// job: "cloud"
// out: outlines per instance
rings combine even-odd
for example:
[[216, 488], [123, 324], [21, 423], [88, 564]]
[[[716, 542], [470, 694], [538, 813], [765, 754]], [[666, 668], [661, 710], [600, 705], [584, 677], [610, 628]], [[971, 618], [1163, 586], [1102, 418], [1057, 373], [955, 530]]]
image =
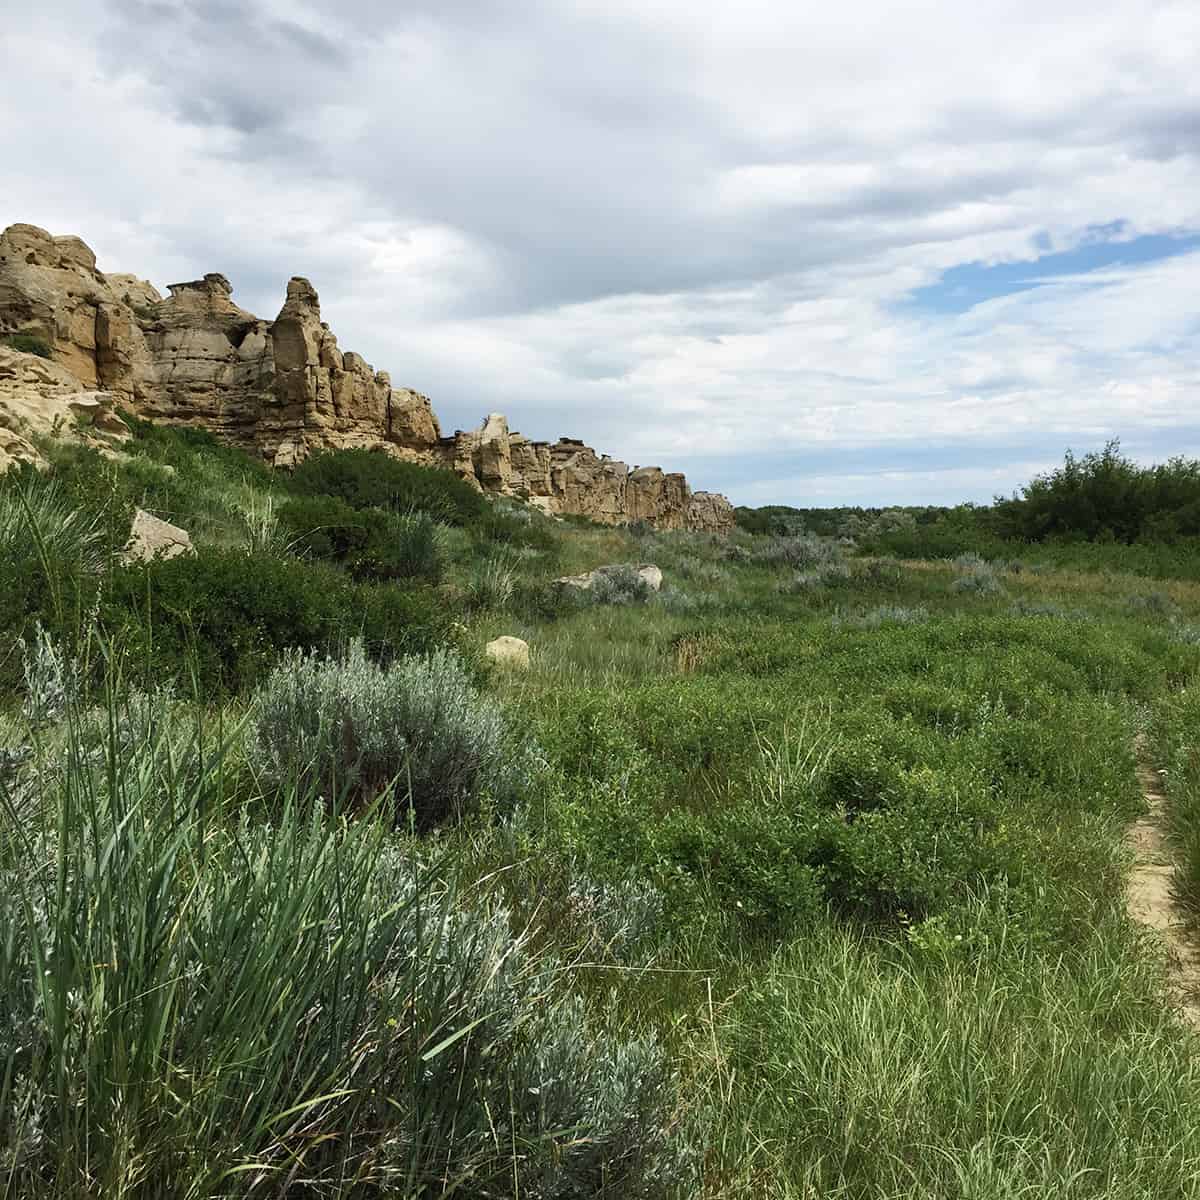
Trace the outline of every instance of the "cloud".
[[[107, 266], [170, 281], [222, 269], [247, 307], [273, 314], [291, 273], [312, 277], [341, 341], [432, 397], [449, 428], [497, 408], [534, 436], [572, 433], [632, 461], [700, 464], [699, 484], [781, 502], [875, 486], [918, 498], [1000, 472], [1008, 489], [1033, 462], [1108, 435], [1186, 426], [1197, 383], [1197, 253], [1050, 276], [968, 307], [925, 305], [925, 291], [950, 270], [1049, 259], [1090, 243], [1200, 232], [1200, 9], [1190, 2], [1093, 2], [857, 3], [822, 9], [758, 0], [703, 11], [680, 0], [493, 0], [189, 3], [184, 0], [69, 0], [29, 16], [0, 46], [0, 146], [6, 167], [0, 221], [25, 220], [85, 236]], [[988, 449], [1017, 432], [1036, 441], [996, 464]], [[935, 451], [921, 471], [899, 465], [917, 444]], [[869, 449], [880, 470], [841, 468]], [[780, 473], [779, 453], [799, 466]]]

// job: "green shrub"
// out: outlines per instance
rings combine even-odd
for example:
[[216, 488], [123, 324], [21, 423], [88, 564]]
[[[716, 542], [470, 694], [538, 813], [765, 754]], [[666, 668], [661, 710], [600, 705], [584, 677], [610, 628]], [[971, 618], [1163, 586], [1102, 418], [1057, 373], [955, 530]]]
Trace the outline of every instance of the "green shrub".
[[482, 522], [488, 514], [488, 504], [482, 494], [449, 470], [425, 467], [395, 459], [384, 453], [361, 448], [320, 453], [309, 457], [293, 471], [290, 481], [291, 488], [302, 496], [335, 496], [355, 509], [390, 509], [401, 512], [420, 511], [449, 524], [472, 526]]
[[362, 805], [393, 788], [397, 820], [409, 812], [422, 829], [457, 818], [487, 795], [504, 794], [513, 780], [505, 756], [505, 726], [497, 705], [477, 692], [460, 660], [450, 652], [400, 659], [385, 669], [369, 662], [359, 642], [353, 642], [344, 658], [335, 661], [296, 651], [286, 654], [254, 697], [252, 763], [277, 785], [297, 777], [309, 780], [322, 794]]
[[290, 500], [279, 508], [278, 521], [288, 533], [290, 548], [312, 557], [340, 563], [358, 580], [420, 580], [430, 583], [438, 583], [443, 573], [434, 520], [424, 513], [401, 513], [370, 508], [357, 510], [336, 496], [316, 496]]
[[809, 922], [827, 910], [821, 866], [825, 819], [808, 820], [817, 814], [786, 813], [753, 803], [744, 803], [715, 812], [710, 819], [698, 822], [693, 814], [680, 811], [671, 814], [655, 837], [655, 850], [676, 870], [685, 872], [706, 884], [725, 915], [745, 923], [761, 935], [778, 935], [797, 923]]
[[434, 597], [419, 591], [403, 592], [386, 585], [355, 584], [337, 568], [294, 560], [250, 556], [241, 551], [202, 547], [197, 554], [131, 567], [115, 575], [100, 612], [104, 627], [122, 639], [131, 660], [150, 682], [194, 671], [203, 691], [238, 693], [258, 682], [286, 647], [332, 649], [359, 635], [374, 655], [381, 657], [430, 649], [445, 637], [446, 618]]
[[738, 505], [735, 509], [735, 519], [737, 527], [747, 533], [757, 535], [765, 535], [773, 532], [773, 524], [769, 515], [756, 509]]
[[0, 345], [4, 345], [18, 352], [30, 354], [46, 359], [51, 359], [53, 354], [52, 348], [42, 337], [24, 333], [10, 333], [0, 335]]

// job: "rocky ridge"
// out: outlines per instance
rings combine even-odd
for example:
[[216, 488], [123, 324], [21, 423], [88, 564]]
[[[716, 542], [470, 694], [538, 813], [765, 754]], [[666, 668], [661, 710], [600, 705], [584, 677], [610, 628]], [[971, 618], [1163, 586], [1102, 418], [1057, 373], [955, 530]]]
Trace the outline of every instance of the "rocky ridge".
[[[656, 527], [722, 531], [733, 526], [733, 509], [722, 495], [692, 491], [683, 475], [652, 467], [630, 467], [571, 438], [539, 443], [510, 430], [503, 414], [490, 414], [479, 429], [444, 437], [428, 397], [393, 385], [387, 372], [375, 371], [358, 353], [343, 350], [321, 315], [318, 294], [306, 278], [292, 277], [279, 315], [269, 322], [237, 306], [227, 277], [213, 272], [198, 280], [170, 285], [167, 297], [136, 276], [100, 272], [91, 249], [78, 237], [55, 237], [36, 226], [17, 224], [0, 233], [0, 335], [23, 334], [47, 344], [53, 359], [41, 366], [10, 367], [22, 384], [9, 390], [28, 409], [44, 394], [85, 396], [108, 413], [115, 405], [157, 422], [197, 426], [280, 467], [291, 467], [316, 450], [358, 447], [377, 449], [410, 461], [452, 469], [487, 493], [520, 496], [549, 514], [579, 514], [610, 525], [642, 520]], [[0, 387], [0, 428], [14, 423], [4, 421], [5, 393]], [[43, 361], [5, 351], [5, 360]]]

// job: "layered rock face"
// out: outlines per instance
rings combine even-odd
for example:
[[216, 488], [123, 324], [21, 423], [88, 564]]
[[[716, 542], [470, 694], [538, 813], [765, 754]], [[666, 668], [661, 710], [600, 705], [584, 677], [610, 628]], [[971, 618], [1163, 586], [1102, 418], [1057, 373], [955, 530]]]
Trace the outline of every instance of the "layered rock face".
[[37, 443], [43, 438], [72, 441], [92, 446], [104, 452], [111, 452], [129, 436], [129, 430], [116, 413], [116, 398], [110, 393], [88, 389], [66, 368], [31, 354], [13, 352], [0, 344], [0, 474], [19, 463], [28, 463], [38, 468], [46, 464]]
[[457, 432], [454, 437], [442, 441], [444, 460], [486, 492], [518, 496], [549, 514], [579, 514], [601, 523], [622, 524], [640, 520], [659, 528], [724, 532], [734, 525], [734, 512], [728, 500], [719, 494], [692, 491], [682, 473], [666, 473], [657, 467], [639, 467], [631, 471], [625, 463], [600, 454], [577, 439], [561, 438], [555, 443], [535, 442], [509, 430], [504, 415], [490, 414], [477, 432]]
[[94, 253], [77, 237], [55, 237], [32, 225], [13, 225], [0, 234], [0, 337], [18, 332], [40, 339], [51, 348], [54, 362], [83, 391], [101, 393], [146, 419], [200, 427], [283, 468], [295, 465], [314, 450], [354, 447], [374, 448], [411, 461], [451, 468], [487, 493], [521, 496], [550, 514], [580, 514], [612, 525], [641, 520], [658, 527], [722, 531], [733, 526], [733, 511], [725, 497], [690, 490], [684, 476], [649, 467], [632, 470], [573, 439], [537, 443], [509, 430], [504, 416], [491, 414], [479, 430], [443, 437], [428, 397], [392, 385], [388, 373], [375, 371], [358, 353], [343, 351], [321, 316], [318, 295], [309, 281], [297, 276], [288, 283], [285, 303], [274, 321], [264, 320], [234, 304], [230, 282], [220, 273], [170, 287], [166, 298], [145, 280], [98, 271]]

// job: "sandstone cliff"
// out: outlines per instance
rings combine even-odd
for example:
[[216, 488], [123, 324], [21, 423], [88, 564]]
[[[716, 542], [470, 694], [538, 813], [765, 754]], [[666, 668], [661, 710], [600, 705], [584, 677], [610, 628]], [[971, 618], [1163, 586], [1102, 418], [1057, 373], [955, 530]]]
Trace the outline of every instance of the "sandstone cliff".
[[[504, 416], [492, 413], [479, 430], [443, 437], [428, 397], [392, 385], [388, 373], [375, 371], [358, 353], [343, 351], [321, 315], [316, 289], [302, 276], [290, 279], [284, 304], [274, 322], [262, 319], [234, 304], [230, 282], [220, 273], [170, 286], [165, 299], [151, 284], [133, 276], [101, 273], [91, 250], [77, 237], [55, 237], [32, 225], [12, 225], [0, 235], [0, 335], [21, 333], [47, 343], [58, 373], [43, 389], [60, 397], [65, 386], [121, 406], [151, 420], [198, 426], [281, 467], [293, 466], [314, 450], [350, 447], [377, 448], [401, 458], [452, 469], [488, 493], [521, 496], [550, 514], [572, 513], [615, 525], [640, 519], [658, 527], [721, 531], [733, 525], [733, 511], [725, 497], [691, 490], [683, 476], [645, 466], [634, 470], [572, 439], [538, 443], [509, 430]], [[21, 367], [25, 400], [36, 386], [24, 377], [40, 368]]]

